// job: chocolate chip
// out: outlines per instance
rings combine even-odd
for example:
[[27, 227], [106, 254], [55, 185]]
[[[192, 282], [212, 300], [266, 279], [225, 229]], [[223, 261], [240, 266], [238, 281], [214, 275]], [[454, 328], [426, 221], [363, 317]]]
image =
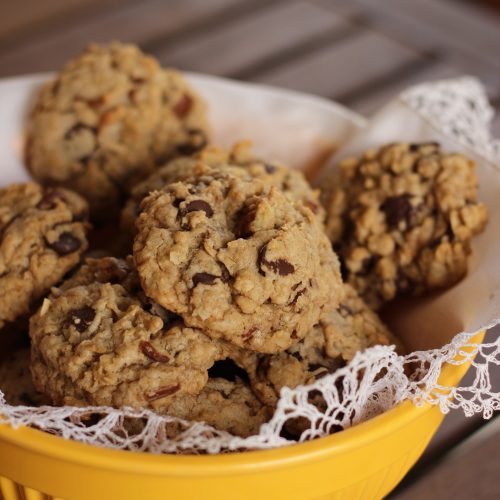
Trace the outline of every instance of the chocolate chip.
[[162, 363], [167, 363], [170, 358], [166, 355], [159, 353], [152, 345], [152, 344], [146, 341], [141, 341], [139, 345], [141, 351], [145, 356], [154, 361]]
[[273, 271], [281, 276], [285, 276], [294, 273], [295, 269], [293, 265], [284, 259], [278, 259], [274, 261], [269, 261], [265, 259], [265, 255], [267, 250], [267, 243], [259, 249], [258, 253], [257, 262], [260, 270], [262, 270], [262, 266], [270, 267]]
[[47, 246], [52, 249], [61, 256], [64, 256], [76, 251], [81, 248], [82, 243], [79, 239], [75, 237], [72, 233], [68, 232], [63, 232], [59, 237], [54, 243], [47, 243]]
[[406, 194], [387, 198], [381, 206], [381, 210], [384, 212], [388, 226], [392, 228], [397, 228], [400, 222], [403, 221], [409, 224], [414, 210], [410, 202], [411, 195]]
[[191, 109], [193, 104], [193, 100], [191, 96], [187, 94], [184, 94], [174, 106], [173, 109], [174, 113], [180, 118], [183, 118]]
[[196, 200], [189, 202], [186, 206], [183, 211], [183, 215], [195, 211], [204, 211], [209, 218], [212, 217], [213, 213], [214, 213], [212, 208], [206, 201], [202, 200]]
[[76, 328], [78, 332], [83, 333], [93, 321], [95, 317], [96, 312], [92, 307], [88, 306], [84, 306], [84, 307], [71, 310], [68, 314], [68, 323]]
[[244, 239], [252, 236], [253, 232], [251, 228], [251, 223], [255, 220], [257, 213], [257, 206], [253, 204], [243, 206], [236, 214], [236, 219], [233, 231], [236, 238], [242, 238]]
[[256, 373], [259, 378], [266, 378], [270, 369], [272, 361], [272, 357], [269, 355], [263, 355], [258, 361], [256, 369]]
[[49, 189], [44, 195], [37, 205], [37, 208], [44, 210], [50, 210], [54, 209], [57, 205], [57, 200], [61, 200], [65, 201], [64, 193], [55, 189]]
[[212, 285], [218, 277], [218, 276], [213, 275], [205, 272], [199, 272], [201, 273], [196, 273], [192, 278], [194, 288], [195, 287], [200, 283], [203, 284]]
[[208, 142], [205, 132], [201, 130], [197, 129], [193, 129], [188, 131], [188, 142], [183, 144], [179, 145], [177, 149], [179, 154], [186, 155], [190, 155], [198, 151], [206, 146]]
[[131, 77], [131, 81], [135, 84], [140, 85], [145, 83], [146, 81], [146, 79], [141, 77]]
[[225, 265], [221, 262], [218, 262], [219, 266], [221, 270], [221, 274], [220, 278], [223, 283], [229, 283], [232, 281], [232, 277], [229, 272], [229, 271]]
[[159, 389], [153, 393], [150, 394], [146, 396], [149, 401], [151, 402], [166, 397], [175, 393], [180, 389], [180, 384], [176, 384], [174, 385], [166, 386]]
[[276, 171], [276, 167], [270, 164], [266, 164], [268, 163], [264, 164], [264, 167], [267, 173], [271, 174], [275, 172]]
[[300, 296], [301, 296], [305, 293], [306, 289], [304, 288], [300, 290], [299, 290], [294, 297], [290, 304], [293, 305], [295, 305], [297, 302]]

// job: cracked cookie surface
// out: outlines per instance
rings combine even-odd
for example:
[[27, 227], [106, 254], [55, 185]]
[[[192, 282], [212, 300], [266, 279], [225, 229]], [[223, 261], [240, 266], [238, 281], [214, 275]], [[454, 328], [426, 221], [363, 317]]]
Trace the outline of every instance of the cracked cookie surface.
[[280, 352], [304, 337], [318, 320], [325, 307], [336, 307], [341, 295], [341, 282], [338, 261], [314, 213], [300, 202], [292, 202], [274, 186], [269, 187], [258, 179], [246, 179], [216, 171], [211, 174], [172, 184], [149, 195], [142, 203], [143, 211], [137, 221], [138, 232], [134, 244], [134, 259], [146, 294], [167, 309], [179, 314], [189, 326], [202, 328], [211, 338], [221, 338], [241, 347], [261, 352]]
[[467, 258], [471, 251], [471, 239], [485, 228], [488, 217], [486, 207], [477, 201], [477, 180], [474, 162], [461, 154], [443, 152], [437, 143], [413, 144], [400, 143], [365, 152], [361, 158], [344, 160], [340, 166], [340, 176], [334, 180], [331, 193], [326, 195], [327, 219], [327, 232], [343, 263], [347, 281], [352, 284], [372, 307], [377, 308], [399, 295], [417, 295], [429, 290], [451, 286], [464, 277], [467, 271]]
[[[291, 200], [300, 200], [315, 213], [320, 221], [324, 220], [325, 212], [319, 201], [319, 192], [312, 189], [302, 172], [290, 169], [276, 161], [266, 161], [258, 158], [251, 152], [251, 143], [247, 141], [241, 141], [228, 150], [212, 146], [208, 147], [191, 157], [184, 157], [173, 160], [160, 168], [149, 177], [132, 188], [130, 196], [121, 214], [121, 226], [131, 234], [135, 234], [135, 221], [141, 210], [140, 203], [150, 192], [161, 189], [170, 183], [184, 180], [208, 172], [210, 168], [217, 170], [223, 169], [231, 171], [235, 175], [246, 175], [250, 178], [256, 178], [268, 185], [276, 186]], [[241, 172], [236, 171], [241, 168]]]
[[31, 308], [52, 286], [57, 284], [69, 270], [76, 266], [87, 247], [87, 224], [85, 220], [88, 208], [86, 202], [77, 194], [61, 188], [44, 188], [34, 183], [11, 186], [0, 190], [0, 330], [6, 325], [29, 313]]
[[270, 409], [264, 406], [241, 380], [226, 381], [211, 377], [209, 371], [213, 364], [228, 357], [228, 351], [224, 343], [210, 339], [199, 330], [186, 327], [179, 318], [150, 303], [140, 290], [138, 279], [131, 262], [110, 258], [88, 260], [76, 274], [58, 288], [54, 289], [30, 323], [30, 335], [32, 342], [32, 360], [31, 367], [35, 386], [57, 405], [108, 405], [118, 407], [149, 408], [156, 412], [191, 420], [204, 420], [220, 429], [247, 435], [255, 431], [262, 422], [269, 417]]
[[281, 353], [273, 355], [256, 354], [241, 350], [232, 352], [232, 359], [247, 372], [252, 389], [264, 403], [271, 406], [276, 404], [282, 387], [294, 388], [300, 385], [309, 384], [326, 375], [334, 372], [352, 360], [356, 353], [376, 345], [395, 345], [398, 352], [404, 351], [401, 344], [390, 332], [374, 311], [370, 309], [350, 285], [344, 285], [344, 295], [340, 304], [334, 311], [324, 314], [318, 324], [314, 326], [304, 339]]
[[207, 139], [206, 105], [178, 72], [160, 67], [155, 59], [142, 53], [136, 46], [113, 43], [107, 46], [92, 45], [80, 56], [69, 62], [55, 79], [45, 85], [40, 92], [31, 118], [26, 153], [27, 164], [32, 174], [41, 182], [67, 186], [85, 196], [90, 202], [93, 216], [99, 219], [107, 219], [118, 211], [121, 196], [136, 181], [145, 177], [168, 158], [180, 154], [189, 154], [204, 146]]

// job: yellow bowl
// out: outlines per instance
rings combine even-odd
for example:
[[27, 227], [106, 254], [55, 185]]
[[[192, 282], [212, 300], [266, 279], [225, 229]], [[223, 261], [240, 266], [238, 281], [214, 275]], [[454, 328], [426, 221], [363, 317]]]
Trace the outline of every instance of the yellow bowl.
[[[29, 428], [14, 429], [6, 425], [0, 426], [0, 492], [6, 500], [23, 499], [32, 500], [50, 497], [81, 500], [193, 499], [201, 498], [223, 500], [267, 498], [278, 499], [380, 499], [395, 487], [421, 455], [444, 417], [438, 407], [427, 405], [416, 407], [410, 402], [404, 402], [388, 412], [340, 433], [320, 439], [279, 449], [212, 456], [162, 456], [105, 449], [66, 440]], [[439, 381], [446, 386], [455, 386], [461, 379], [470, 365], [446, 365]], [[484, 336], [482, 332], [473, 340], [480, 343]]]

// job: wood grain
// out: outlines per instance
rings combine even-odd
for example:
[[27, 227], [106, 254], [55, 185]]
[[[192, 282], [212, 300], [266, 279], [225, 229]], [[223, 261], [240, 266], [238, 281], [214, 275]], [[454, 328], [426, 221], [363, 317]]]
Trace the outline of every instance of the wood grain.
[[276, 57], [291, 46], [299, 46], [312, 37], [331, 32], [347, 25], [343, 18], [323, 8], [303, 2], [290, 2], [274, 5], [264, 10], [259, 10], [233, 23], [221, 27], [216, 25], [210, 33], [193, 34], [186, 41], [157, 50], [156, 54], [163, 63], [202, 72], [220, 75], [229, 75], [236, 74], [258, 63], [271, 54]]
[[316, 50], [314, 53], [306, 55], [284, 66], [280, 66], [264, 74], [258, 76], [253, 80], [269, 84], [293, 89], [328, 97], [334, 97], [366, 84], [375, 79], [404, 65], [422, 60], [423, 56], [416, 51], [391, 40], [374, 32], [363, 32]]
[[243, 0], [175, 0], [166, 2], [159, 0], [147, 0], [140, 2], [136, 2], [113, 11], [108, 10], [76, 24], [69, 23], [50, 33], [39, 34], [33, 37], [26, 37], [25, 41], [14, 49], [2, 52], [0, 48], [0, 76], [52, 70], [59, 68], [63, 63], [81, 51], [90, 41], [105, 42], [116, 40], [128, 41], [141, 45], [160, 33], [164, 36], [168, 34], [177, 33], [181, 30], [188, 30], [193, 23], [199, 23], [205, 18], [214, 16], [226, 9], [243, 3]]

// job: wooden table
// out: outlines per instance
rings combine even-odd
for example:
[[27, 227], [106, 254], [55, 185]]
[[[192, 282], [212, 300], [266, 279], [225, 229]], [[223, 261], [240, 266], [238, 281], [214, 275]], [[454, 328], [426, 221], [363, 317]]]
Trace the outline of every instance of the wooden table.
[[[476, 75], [485, 83], [493, 106], [500, 109], [500, 1], [483, 0], [495, 12], [472, 2], [445, 0], [171, 0], [16, 0], [0, 3], [0, 77], [57, 69], [90, 41], [106, 42], [114, 39], [136, 43], [159, 58], [162, 63], [185, 69], [286, 87], [334, 99], [365, 115], [369, 115], [398, 91], [414, 83], [466, 74]], [[500, 418], [486, 423], [479, 417], [467, 419], [459, 413], [451, 413], [422, 458], [391, 497], [400, 499], [430, 498], [435, 499], [488, 499], [500, 496]], [[500, 113], [493, 125], [494, 132], [500, 137]], [[500, 368], [495, 377], [500, 385]], [[489, 334], [498, 336], [500, 329]]]

